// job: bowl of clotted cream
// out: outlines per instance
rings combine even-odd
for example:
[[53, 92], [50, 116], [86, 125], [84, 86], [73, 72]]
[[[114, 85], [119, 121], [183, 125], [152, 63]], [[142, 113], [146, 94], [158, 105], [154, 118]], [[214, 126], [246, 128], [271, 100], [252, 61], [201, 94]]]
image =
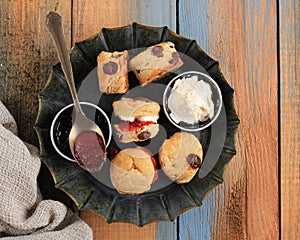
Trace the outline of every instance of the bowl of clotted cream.
[[172, 79], [166, 87], [163, 97], [163, 105], [164, 111], [168, 119], [172, 124], [181, 129], [187, 131], [200, 131], [210, 126], [218, 117], [221, 111], [222, 103], [222, 95], [218, 84], [208, 75], [201, 72], [189, 71], [178, 75]]

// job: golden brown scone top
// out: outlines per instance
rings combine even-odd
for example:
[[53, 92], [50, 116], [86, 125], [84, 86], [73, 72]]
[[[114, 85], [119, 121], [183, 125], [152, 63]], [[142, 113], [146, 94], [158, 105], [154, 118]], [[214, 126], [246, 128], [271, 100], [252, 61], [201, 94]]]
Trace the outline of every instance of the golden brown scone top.
[[202, 147], [199, 141], [193, 134], [184, 132], [177, 132], [169, 139], [165, 140], [163, 144], [159, 153], [159, 159], [161, 167], [167, 176], [172, 180], [178, 183], [185, 183], [190, 181], [196, 173], [200, 167], [192, 167], [189, 162], [191, 156], [195, 155], [199, 157], [202, 162], [203, 152]]
[[121, 98], [123, 99], [113, 102], [113, 104], [114, 112], [116, 116], [130, 117], [139, 118], [137, 117], [152, 116], [157, 116], [159, 113], [160, 109], [160, 105], [157, 103], [146, 98], [134, 98], [136, 99], [128, 98]]
[[144, 151], [140, 148], [129, 148], [123, 150], [116, 155], [111, 162], [110, 173], [112, 183], [117, 190], [119, 192], [123, 194], [140, 194], [150, 189], [154, 177], [155, 171], [154, 166], [152, 162], [151, 157]]
[[151, 156], [144, 151], [140, 148], [129, 148], [121, 151], [113, 158], [112, 163], [116, 166], [122, 169], [130, 172], [143, 173], [152, 173], [154, 172], [154, 168], [153, 164], [151, 160]]

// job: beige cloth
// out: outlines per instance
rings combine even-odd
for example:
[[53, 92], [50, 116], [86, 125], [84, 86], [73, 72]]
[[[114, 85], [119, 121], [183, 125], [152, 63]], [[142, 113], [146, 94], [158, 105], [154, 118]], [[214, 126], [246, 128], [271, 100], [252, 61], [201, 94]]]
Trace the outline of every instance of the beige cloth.
[[88, 225], [81, 220], [70, 211], [68, 211], [66, 206], [57, 201], [49, 200], [42, 200], [37, 183], [37, 178], [40, 168], [41, 163], [37, 154], [37, 149], [32, 146], [23, 143], [17, 136], [17, 129], [15, 121], [3, 104], [0, 101], [0, 237], [5, 235], [4, 239], [23, 240], [40, 240], [44, 239], [55, 240], [65, 239], [80, 240], [87, 240], [92, 239], [92, 232]]

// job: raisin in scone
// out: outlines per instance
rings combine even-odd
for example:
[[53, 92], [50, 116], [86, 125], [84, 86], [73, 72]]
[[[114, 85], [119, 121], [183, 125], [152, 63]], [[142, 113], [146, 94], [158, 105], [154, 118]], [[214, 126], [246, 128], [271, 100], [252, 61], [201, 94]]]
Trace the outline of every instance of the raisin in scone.
[[147, 48], [147, 49], [136, 56], [129, 61], [129, 66], [133, 71], [139, 81], [141, 86], [145, 85], [153, 81], [158, 80], [165, 76], [171, 72], [179, 68], [183, 63], [177, 51], [176, 51], [174, 43], [170, 42], [163, 42], [152, 46]]
[[128, 81], [128, 73], [127, 69], [128, 61], [128, 53], [126, 49], [125, 51], [121, 52], [107, 52], [103, 51], [99, 54], [97, 58], [98, 66], [98, 71], [99, 87], [101, 92], [108, 94], [121, 94], [127, 92], [129, 86]]
[[123, 99], [113, 102], [113, 108], [115, 116], [121, 120], [118, 124], [114, 124], [114, 128], [120, 142], [127, 143], [131, 142], [144, 141], [148, 139], [152, 138], [156, 136], [159, 130], [159, 124], [156, 123], [159, 117], [160, 105], [146, 98], [121, 98]]
[[193, 134], [185, 132], [177, 132], [169, 139], [165, 140], [160, 150], [159, 155], [159, 161], [162, 169], [167, 176], [173, 181], [180, 184], [189, 182], [194, 176], [198, 170], [201, 165], [202, 161], [202, 156], [203, 152], [202, 150], [202, 146], [197, 138]]
[[129, 148], [121, 151], [112, 159], [110, 169], [110, 177], [113, 185], [117, 190], [119, 192], [123, 194], [140, 194], [150, 189], [152, 183], [155, 175], [156, 170], [151, 158], [152, 158], [148, 151], [144, 151], [143, 148]]

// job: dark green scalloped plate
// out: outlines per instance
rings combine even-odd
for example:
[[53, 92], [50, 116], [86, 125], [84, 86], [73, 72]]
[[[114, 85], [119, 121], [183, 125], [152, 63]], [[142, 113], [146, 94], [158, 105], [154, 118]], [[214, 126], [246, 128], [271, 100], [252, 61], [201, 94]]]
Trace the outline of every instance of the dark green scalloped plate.
[[[92, 179], [89, 173], [85, 172], [82, 168], [72, 162], [63, 159], [55, 152], [50, 139], [50, 128], [52, 120], [58, 111], [72, 101], [60, 64], [54, 65], [48, 81], [43, 91], [39, 96], [39, 111], [35, 126], [40, 144], [41, 158], [50, 171], [54, 179], [56, 188], [60, 189], [67, 193], [80, 209], [88, 209], [101, 215], [108, 223], [120, 221], [133, 223], [140, 226], [156, 221], [172, 221], [183, 212], [190, 208], [200, 206], [205, 196], [215, 187], [223, 181], [222, 176], [226, 165], [236, 153], [235, 146], [235, 134], [239, 121], [233, 104], [233, 90], [228, 84], [220, 70], [218, 63], [211, 58], [197, 45], [196, 41], [185, 38], [173, 32], [166, 27], [159, 28], [140, 25], [135, 22], [131, 25], [112, 29], [102, 29], [100, 33], [89, 39], [75, 44], [70, 54], [77, 88], [82, 84], [88, 75], [97, 66], [96, 57], [102, 50], [109, 51], [117, 51], [145, 47], [165, 41], [170, 41], [174, 42], [177, 50], [193, 59], [203, 67], [218, 84], [222, 92], [227, 124], [225, 142], [221, 153], [214, 168], [203, 178], [194, 177], [192, 181], [183, 185], [171, 184], [164, 188], [152, 192], [134, 196], [120, 194], [114, 189]], [[205, 137], [209, 136], [209, 129], [203, 132]], [[204, 148], [204, 155], [207, 148], [204, 142], [200, 140]], [[168, 81], [161, 80], [164, 84]]]

